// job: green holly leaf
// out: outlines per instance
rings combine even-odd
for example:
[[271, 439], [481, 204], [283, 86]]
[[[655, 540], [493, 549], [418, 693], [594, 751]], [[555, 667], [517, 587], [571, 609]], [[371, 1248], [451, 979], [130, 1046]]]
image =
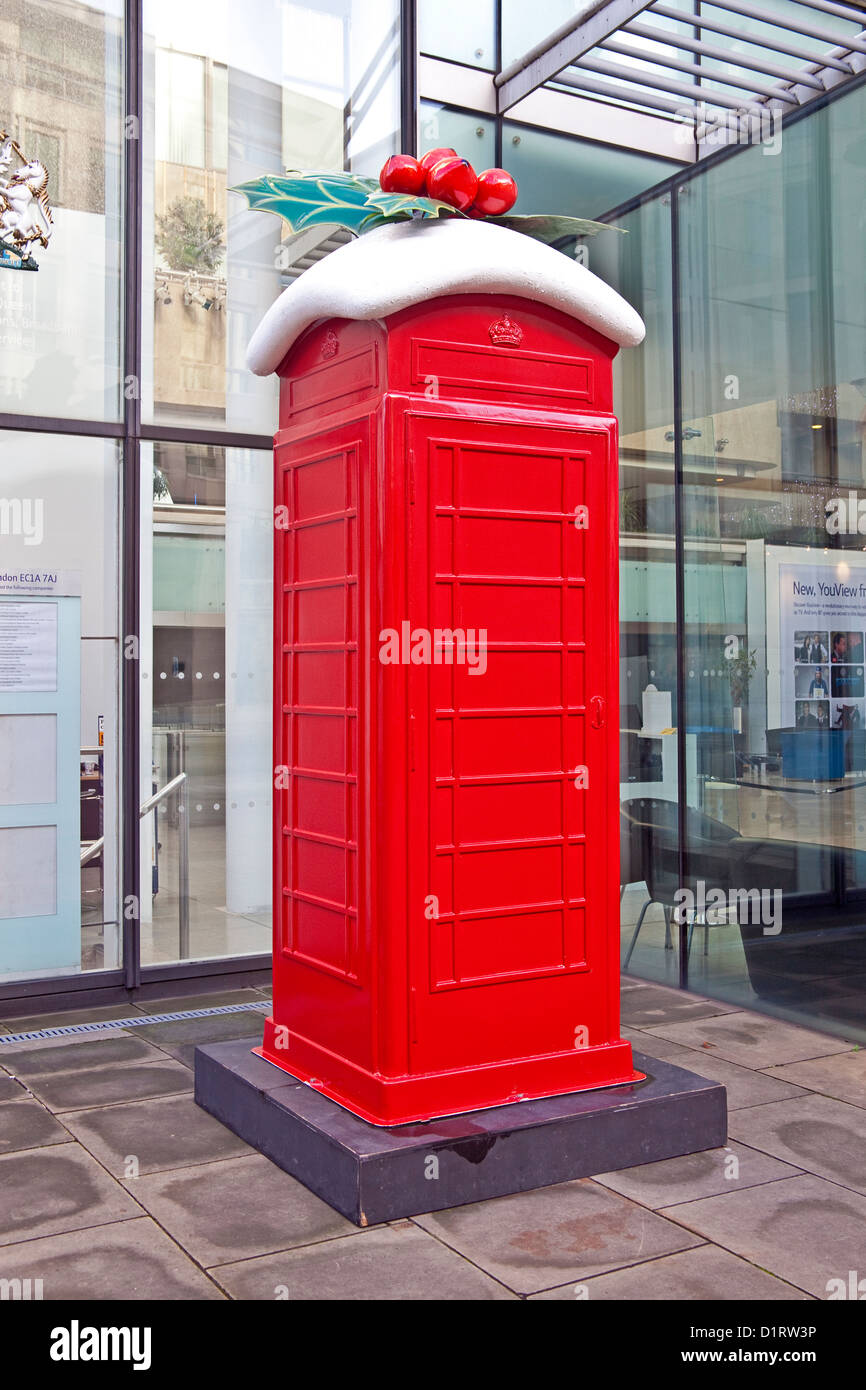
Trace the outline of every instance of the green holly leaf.
[[610, 225], [586, 219], [556, 215], [505, 215], [487, 218], [492, 224], [500, 225], [532, 237], [548, 244], [567, 237], [594, 236], [601, 231], [615, 231], [624, 232], [624, 230]]
[[285, 219], [292, 234], [310, 226], [324, 224], [341, 226], [357, 235], [370, 216], [367, 199], [378, 187], [377, 180], [344, 173], [302, 173], [290, 171], [285, 175], [265, 175], [232, 188], [245, 197], [251, 209], [275, 213]]
[[403, 217], [412, 216], [423, 218], [434, 218], [442, 216], [465, 216], [457, 209], [445, 202], [425, 197], [418, 194], [404, 194], [383, 192], [377, 188], [367, 197], [367, 205], [378, 210], [380, 216], [374, 219], [377, 225]]

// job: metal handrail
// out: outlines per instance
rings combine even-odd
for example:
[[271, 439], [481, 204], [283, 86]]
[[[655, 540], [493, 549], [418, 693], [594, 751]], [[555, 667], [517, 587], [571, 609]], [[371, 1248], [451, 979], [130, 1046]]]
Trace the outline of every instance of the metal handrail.
[[[179, 922], [179, 959], [187, 959], [189, 954], [189, 824], [186, 809], [181, 802], [178, 807], [178, 900]], [[188, 773], [181, 772], [145, 801], [139, 808], [139, 819], [143, 818], [154, 810], [160, 803], [177, 790], [188, 780]], [[105, 840], [104, 835], [81, 849], [80, 863], [82, 867], [102, 851]]]
[[181, 772], [144, 802], [140, 808], [139, 815], [141, 819], [170, 794], [182, 783], [187, 780], [188, 776], [187, 772]]

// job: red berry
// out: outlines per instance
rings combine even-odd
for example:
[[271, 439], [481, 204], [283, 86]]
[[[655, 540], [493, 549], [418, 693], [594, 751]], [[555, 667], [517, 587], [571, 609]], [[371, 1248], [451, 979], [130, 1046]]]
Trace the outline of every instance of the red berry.
[[477, 175], [467, 160], [454, 156], [442, 159], [433, 166], [427, 175], [427, 192], [430, 197], [444, 202], [464, 213], [472, 205], [476, 194], [478, 183]]
[[514, 179], [505, 169], [493, 168], [482, 172], [478, 177], [477, 191], [472, 211], [477, 211], [486, 216], [499, 216], [509, 211], [516, 201], [518, 190]]
[[420, 163], [424, 172], [426, 177], [434, 165], [442, 159], [456, 156], [456, 152], [453, 148], [447, 147], [439, 147], [429, 151], [421, 157]]
[[415, 194], [423, 191], [425, 180], [425, 171], [418, 160], [409, 155], [399, 154], [388, 159], [380, 172], [379, 181], [383, 191], [393, 193]]

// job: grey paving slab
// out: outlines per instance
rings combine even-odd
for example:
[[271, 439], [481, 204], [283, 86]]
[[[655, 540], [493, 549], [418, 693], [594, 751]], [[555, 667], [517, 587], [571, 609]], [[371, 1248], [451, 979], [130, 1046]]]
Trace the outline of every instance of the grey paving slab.
[[77, 1111], [64, 1117], [67, 1128], [110, 1172], [119, 1177], [128, 1176], [130, 1157], [137, 1161], [139, 1175], [237, 1156], [254, 1152], [246, 1143], [194, 1103], [192, 1097], [182, 1096], [177, 1098], [148, 1100]]
[[770, 1069], [765, 1074], [774, 1081], [779, 1080], [812, 1090], [851, 1104], [866, 1108], [866, 1048], [861, 1050], [831, 1057], [787, 1064]]
[[631, 1041], [634, 1049], [661, 1060], [670, 1061], [677, 1065], [689, 1066], [695, 1052], [681, 1044], [671, 1042], [664, 1038], [630, 1025], [623, 1025], [620, 1030], [621, 1036]]
[[340, 1238], [323, 1243], [211, 1269], [212, 1276], [237, 1300], [274, 1300], [278, 1297], [292, 1301], [331, 1300], [434, 1300], [438, 1301], [461, 1300], [482, 1301], [516, 1299], [516, 1295], [408, 1221], [366, 1231], [359, 1237]]
[[89, 1154], [74, 1143], [14, 1152], [0, 1157], [0, 1246], [34, 1238], [141, 1216], [141, 1210], [123, 1188], [111, 1178]]
[[[866, 1110], [820, 1095], [805, 1093], [804, 1097], [738, 1111], [730, 1120], [731, 1136], [810, 1172], [835, 1181], [866, 1195]], [[864, 1233], [864, 1254], [866, 1254], [866, 1233]]]
[[639, 1027], [646, 1027], [664, 1023], [685, 1021], [720, 1015], [734, 1011], [734, 1006], [724, 1004], [696, 997], [688, 993], [663, 986], [648, 985], [638, 990], [623, 990], [621, 1000], [621, 1016], [624, 1024]]
[[3, 1102], [26, 1099], [27, 1093], [23, 1085], [13, 1078], [4, 1074], [0, 1073], [0, 1102]]
[[260, 1013], [256, 1010], [232, 1015], [216, 1015], [209, 1018], [184, 1020], [158, 1025], [144, 1025], [136, 1030], [155, 1044], [165, 1053], [189, 1068], [194, 1066], [195, 1047], [206, 1043], [250, 1038], [255, 1036], [261, 1039], [266, 1011]]
[[250, 987], [245, 989], [216, 991], [203, 994], [188, 994], [147, 999], [140, 999], [128, 1009], [129, 1014], [138, 1013], [144, 1015], [171, 1013], [233, 1005], [258, 1002], [262, 996], [258, 989]]
[[192, 1083], [188, 1069], [171, 1059], [163, 1057], [157, 1050], [157, 1060], [137, 1064], [115, 1065], [72, 1072], [58, 1073], [30, 1078], [28, 1083], [32, 1091], [51, 1109], [58, 1113], [100, 1105], [191, 1091]]
[[730, 1143], [724, 1147], [595, 1176], [595, 1181], [650, 1208], [656, 1209], [794, 1175], [801, 1171], [797, 1166], [772, 1158], [766, 1154], [738, 1143]]
[[69, 1142], [71, 1137], [68, 1131], [36, 1100], [25, 1100], [21, 1102], [0, 1103], [0, 1154], [7, 1153], [20, 1149], [31, 1149], [47, 1145]]
[[744, 1011], [699, 1020], [660, 1025], [650, 1031], [670, 1041], [697, 1049], [711, 1050], [727, 1061], [756, 1069], [763, 1069], [774, 1065], [850, 1051], [853, 1046], [851, 1042], [809, 1030], [766, 1016]]
[[783, 1279], [823, 1299], [828, 1296], [828, 1280], [847, 1279], [849, 1271], [864, 1269], [864, 1229], [866, 1225], [866, 1198], [816, 1176], [806, 1175], [676, 1206], [670, 1210], [678, 1222]]
[[0, 1065], [8, 1072], [25, 1080], [58, 1072], [164, 1060], [158, 1048], [153, 1047], [144, 1039], [127, 1032], [113, 1033], [82, 1041], [76, 1036], [58, 1038], [24, 1044], [0, 1045]]
[[[806, 1094], [802, 1088], [776, 1078], [775, 1073], [764, 1073], [727, 1061], [712, 1050], [696, 1050], [677, 1046], [661, 1039], [661, 1046], [671, 1050], [662, 1054], [651, 1053], [706, 1078], [720, 1082], [726, 1087], [728, 1111]], [[642, 1033], [635, 1035], [634, 1044], [635, 1050], [642, 1051], [642, 1040], [653, 1035]], [[842, 1058], [834, 1057], [830, 1060], [834, 1063]]]
[[225, 1300], [225, 1295], [148, 1217], [142, 1217], [71, 1233], [34, 1239], [0, 1249], [0, 1278], [41, 1279], [43, 1300], [106, 1301], [126, 1300], [159, 1301]]
[[591, 1278], [577, 1285], [570, 1284], [532, 1296], [531, 1301], [573, 1301], [578, 1298], [594, 1301], [813, 1301], [811, 1296], [780, 1279], [715, 1246], [706, 1245]]
[[350, 1234], [364, 1234], [287, 1174], [259, 1154], [145, 1176], [128, 1185], [138, 1201], [154, 1216], [158, 1223], [202, 1265], [215, 1265]]
[[571, 1183], [417, 1217], [415, 1222], [518, 1293], [529, 1293], [701, 1243], [698, 1237], [585, 1178]]

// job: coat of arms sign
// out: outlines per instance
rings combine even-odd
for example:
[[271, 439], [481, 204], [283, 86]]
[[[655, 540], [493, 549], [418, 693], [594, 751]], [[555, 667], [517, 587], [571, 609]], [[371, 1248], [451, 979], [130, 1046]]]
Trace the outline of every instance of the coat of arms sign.
[[47, 194], [48, 171], [39, 160], [27, 158], [15, 140], [0, 129], [0, 267], [27, 270], [39, 270], [32, 253], [34, 243], [47, 248], [53, 229], [53, 217]]

